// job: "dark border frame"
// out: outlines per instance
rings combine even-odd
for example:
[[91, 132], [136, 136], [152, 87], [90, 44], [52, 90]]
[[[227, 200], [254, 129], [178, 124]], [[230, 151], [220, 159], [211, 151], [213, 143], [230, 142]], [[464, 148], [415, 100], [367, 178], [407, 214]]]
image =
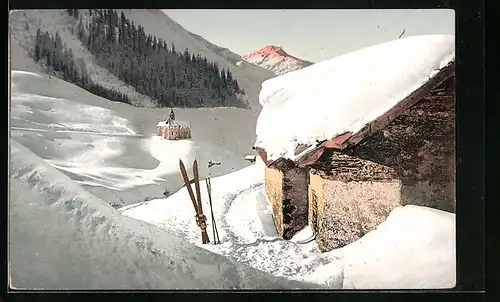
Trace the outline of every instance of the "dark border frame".
[[[295, 297], [302, 299], [309, 295], [312, 299], [329, 298], [344, 300], [355, 298], [375, 301], [400, 300], [413, 301], [444, 299], [443, 293], [450, 293], [452, 301], [475, 301], [484, 299], [485, 281], [485, 153], [485, 65], [484, 42], [485, 36], [484, 15], [485, 11], [484, 2], [477, 0], [473, 1], [433, 0], [418, 1], [376, 0], [344, 1], [313, 0], [301, 2], [279, 1], [181, 1], [175, 3], [168, 1], [135, 1], [127, 2], [110, 0], [104, 1], [82, 1], [46, 0], [42, 2], [35, 0], [23, 0], [10, 3], [10, 9], [49, 9], [74, 7], [83, 8], [210, 8], [252, 8], [259, 9], [272, 8], [276, 9], [287, 8], [319, 9], [323, 8], [342, 9], [386, 9], [393, 8], [416, 9], [444, 8], [455, 10], [456, 22], [457, 115], [457, 194], [458, 198], [456, 219], [457, 225], [457, 285], [454, 290], [400, 291], [359, 291], [354, 293], [346, 291], [319, 292], [315, 291], [292, 291], [281, 293], [287, 299]], [[48, 292], [34, 292], [26, 294], [11, 293], [0, 296], [0, 301], [4, 298], [20, 300], [74, 300], [83, 296], [85, 301], [89, 298], [76, 292], [72, 293], [65, 292], [55, 295]], [[210, 298], [205, 292], [169, 292], [150, 291], [141, 293], [151, 299], [159, 298], [182, 299]], [[256, 291], [234, 292], [213, 291], [222, 294], [231, 300], [246, 298], [250, 293], [260, 299], [279, 292], [260, 292]], [[116, 297], [121, 301], [137, 297], [141, 291], [109, 292], [114, 293], [112, 297], [108, 295], [104, 299], [112, 299]], [[4, 259], [5, 269], [2, 274], [3, 285], [7, 286], [7, 258], [5, 253]], [[2, 223], [5, 247], [7, 246], [7, 219]], [[92, 298], [101, 298], [104, 292], [92, 292]], [[8, 18], [3, 32], [8, 36]], [[7, 145], [9, 145], [9, 132], [7, 132]], [[331, 292], [336, 297], [327, 297]], [[4, 42], [6, 51], [8, 42]], [[7, 56], [7, 66], [10, 67]], [[407, 292], [418, 293], [411, 295]], [[162, 295], [168, 293], [168, 297]]]

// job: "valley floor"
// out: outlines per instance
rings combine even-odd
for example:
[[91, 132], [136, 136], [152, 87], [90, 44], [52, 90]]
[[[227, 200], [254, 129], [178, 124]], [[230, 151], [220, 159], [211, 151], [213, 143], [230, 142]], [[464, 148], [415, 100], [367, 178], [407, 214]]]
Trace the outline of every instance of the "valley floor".
[[[205, 176], [208, 172], [206, 164], [208, 160], [222, 161], [222, 165], [213, 174], [220, 175], [248, 166], [248, 162], [244, 160], [244, 154], [250, 149], [256, 117], [253, 113], [244, 110], [232, 108], [176, 109], [178, 118], [191, 124], [193, 131], [193, 140], [173, 141], [164, 140], [156, 135], [156, 123], [168, 116], [170, 109], [137, 108], [121, 103], [114, 102], [95, 96], [72, 84], [42, 74], [12, 70], [12, 88], [10, 128], [12, 137], [91, 192], [112, 204], [121, 206], [167, 195], [182, 187], [182, 180], [178, 172], [178, 157], [191, 162], [195, 157], [204, 164], [200, 167], [201, 176]], [[228, 128], [227, 124], [234, 124], [238, 121], [237, 125]]]

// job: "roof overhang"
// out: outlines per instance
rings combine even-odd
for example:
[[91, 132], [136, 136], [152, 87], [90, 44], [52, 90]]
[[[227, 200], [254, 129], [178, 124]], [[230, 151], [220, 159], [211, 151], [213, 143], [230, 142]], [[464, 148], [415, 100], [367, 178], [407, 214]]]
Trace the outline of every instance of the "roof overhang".
[[263, 149], [258, 147], [254, 147], [254, 148], [257, 152], [266, 166], [268, 167], [272, 167], [279, 163], [279, 162], [285, 160], [281, 157], [275, 160], [269, 160], [267, 157], [267, 152]]
[[324, 152], [325, 149], [341, 149], [344, 142], [348, 140], [353, 135], [352, 132], [348, 132], [337, 137], [336, 138], [324, 141], [312, 150], [306, 152], [295, 161], [296, 165], [300, 167], [304, 167], [312, 164], [316, 162], [321, 156]]

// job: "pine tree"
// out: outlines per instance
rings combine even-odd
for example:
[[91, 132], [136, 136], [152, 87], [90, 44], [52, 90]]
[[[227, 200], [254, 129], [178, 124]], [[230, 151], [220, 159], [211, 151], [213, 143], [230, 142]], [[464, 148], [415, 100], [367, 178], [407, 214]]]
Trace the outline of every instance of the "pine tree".
[[41, 30], [39, 29], [38, 28], [36, 34], [35, 45], [34, 58], [37, 63], [40, 60], [41, 56], [41, 49], [42, 43]]

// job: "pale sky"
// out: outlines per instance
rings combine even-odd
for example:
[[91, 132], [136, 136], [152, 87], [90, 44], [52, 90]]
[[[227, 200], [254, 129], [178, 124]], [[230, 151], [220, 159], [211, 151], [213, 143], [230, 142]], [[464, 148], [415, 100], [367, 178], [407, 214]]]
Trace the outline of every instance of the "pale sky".
[[241, 56], [270, 44], [283, 47], [288, 53], [299, 58], [316, 62], [332, 58], [341, 54], [375, 44], [396, 39], [405, 30], [404, 37], [425, 34], [455, 34], [455, 15], [453, 10], [440, 9], [426, 10], [328, 10], [324, 9], [308, 10], [202, 10], [191, 9], [175, 10], [165, 9], [164, 12], [189, 31], [202, 36], [209, 41], [219, 46], [228, 48]]

